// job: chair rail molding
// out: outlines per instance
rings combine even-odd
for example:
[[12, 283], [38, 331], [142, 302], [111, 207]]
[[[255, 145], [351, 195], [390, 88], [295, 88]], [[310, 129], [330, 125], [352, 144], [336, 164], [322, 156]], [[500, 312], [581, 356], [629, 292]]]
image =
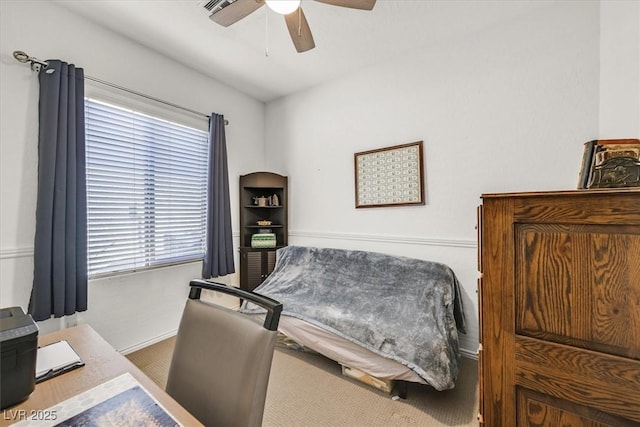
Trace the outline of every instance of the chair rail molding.
[[402, 244], [418, 245], [427, 246], [440, 246], [462, 248], [473, 249], [477, 249], [477, 240], [455, 239], [449, 239], [407, 236], [384, 235], [357, 233], [326, 232], [295, 230], [291, 230], [288, 234], [292, 237], [329, 239], [336, 240], [350, 240]]
[[34, 257], [34, 247], [30, 247], [16, 247], [0, 248], [0, 260], [17, 258], [26, 257]]

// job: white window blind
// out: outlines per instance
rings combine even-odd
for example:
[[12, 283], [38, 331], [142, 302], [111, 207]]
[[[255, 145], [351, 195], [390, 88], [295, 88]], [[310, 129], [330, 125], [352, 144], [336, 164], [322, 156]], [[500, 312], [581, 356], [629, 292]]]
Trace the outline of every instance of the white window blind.
[[208, 151], [208, 138], [206, 132], [87, 98], [85, 105], [87, 168], [88, 236], [88, 269], [91, 276], [113, 272], [130, 271], [203, 258], [206, 226], [206, 198]]

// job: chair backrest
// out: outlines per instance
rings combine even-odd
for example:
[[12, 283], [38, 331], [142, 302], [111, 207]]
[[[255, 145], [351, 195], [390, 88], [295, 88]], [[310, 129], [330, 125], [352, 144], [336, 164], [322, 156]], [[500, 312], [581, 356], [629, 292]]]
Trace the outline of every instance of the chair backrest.
[[[185, 307], [177, 335], [175, 348], [170, 367], [166, 391], [194, 416], [207, 426], [261, 426], [267, 389], [277, 332], [277, 326], [282, 305], [278, 302], [251, 292], [247, 292], [221, 284], [196, 280], [190, 283], [192, 290]], [[200, 292], [203, 288], [230, 294], [266, 307], [269, 313], [264, 326], [236, 311], [199, 300]]]

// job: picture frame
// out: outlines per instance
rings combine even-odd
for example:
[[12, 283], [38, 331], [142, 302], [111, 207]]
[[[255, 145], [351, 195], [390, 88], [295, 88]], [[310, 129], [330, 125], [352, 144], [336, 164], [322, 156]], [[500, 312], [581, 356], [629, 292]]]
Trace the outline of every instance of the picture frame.
[[361, 208], [418, 205], [425, 205], [424, 185], [423, 140], [412, 143], [397, 145], [354, 153], [355, 195], [355, 208]]

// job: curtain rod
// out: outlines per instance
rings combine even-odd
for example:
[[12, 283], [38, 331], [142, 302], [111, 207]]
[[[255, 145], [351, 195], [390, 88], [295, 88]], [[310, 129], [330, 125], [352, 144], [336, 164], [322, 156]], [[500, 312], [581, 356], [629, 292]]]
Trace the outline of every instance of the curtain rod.
[[[84, 78], [88, 80], [139, 96], [157, 102], [179, 109], [183, 110], [192, 114], [201, 116], [208, 119], [211, 116], [167, 101], [166, 101], [123, 87], [85, 74]], [[49, 64], [47, 62], [28, 55], [22, 51], [14, 51], [13, 55], [16, 60], [22, 63], [30, 63], [32, 70], [39, 72], [42, 67], [46, 68]], [[228, 125], [229, 121], [225, 119], [224, 124]]]

